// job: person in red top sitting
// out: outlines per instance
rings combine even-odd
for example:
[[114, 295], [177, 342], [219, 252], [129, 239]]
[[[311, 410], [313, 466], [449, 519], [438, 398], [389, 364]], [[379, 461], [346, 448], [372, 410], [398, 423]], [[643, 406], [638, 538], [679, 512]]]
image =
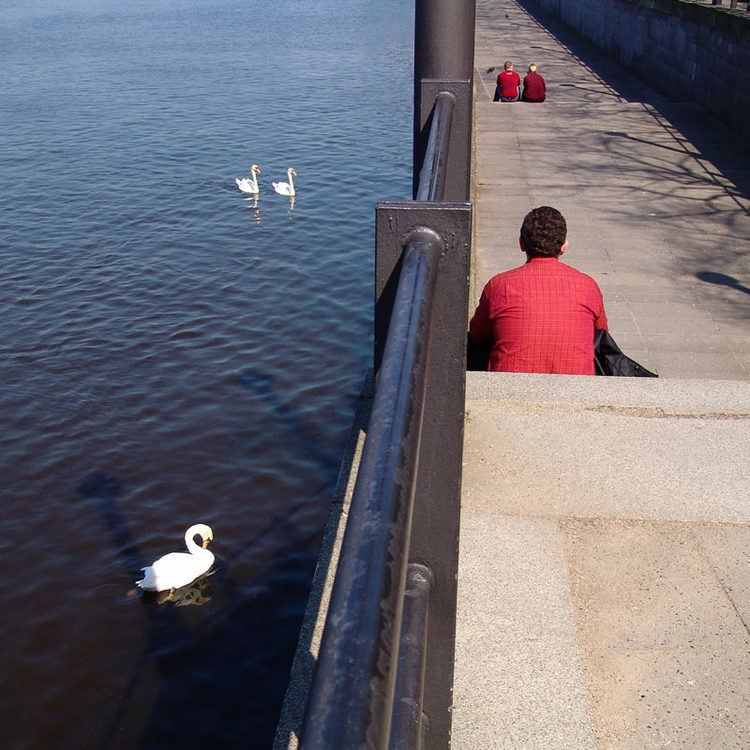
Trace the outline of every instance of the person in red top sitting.
[[513, 69], [513, 63], [510, 61], [505, 61], [504, 66], [504, 70], [498, 75], [496, 88], [493, 101], [499, 101], [506, 102], [519, 100], [519, 89], [521, 82], [520, 76]]
[[523, 80], [523, 87], [522, 100], [526, 102], [543, 102], [546, 97], [546, 84], [544, 79], [537, 71], [537, 66], [533, 63], [529, 65], [527, 74]]
[[559, 211], [549, 206], [541, 206], [526, 214], [520, 233], [520, 247], [528, 258], [524, 265], [494, 276], [485, 286], [477, 309], [470, 322], [469, 337], [477, 345], [490, 344], [489, 371], [594, 375], [594, 329], [607, 329], [607, 321], [601, 292], [596, 282], [589, 276], [561, 262], [559, 258], [568, 249], [566, 221]]

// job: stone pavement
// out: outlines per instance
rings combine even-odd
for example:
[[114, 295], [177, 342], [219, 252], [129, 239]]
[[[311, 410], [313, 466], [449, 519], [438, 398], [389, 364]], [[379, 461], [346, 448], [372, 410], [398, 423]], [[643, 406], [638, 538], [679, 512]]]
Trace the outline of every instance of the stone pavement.
[[[543, 203], [559, 208], [568, 220], [570, 248], [564, 260], [595, 277], [602, 288], [612, 334], [625, 352], [662, 377], [747, 379], [750, 372], [750, 146], [693, 105], [671, 103], [544, 17], [554, 35], [514, 0], [478, 0], [476, 45], [475, 200], [476, 222], [473, 304], [490, 276], [524, 261], [517, 244], [518, 231], [525, 212]], [[548, 85], [548, 100], [541, 104], [494, 104], [491, 100], [497, 71], [487, 75], [486, 68], [512, 59], [522, 78], [529, 62], [536, 62]]]
[[[534, 206], [548, 203], [561, 209], [568, 219], [571, 248], [565, 260], [596, 278], [602, 288], [613, 334], [625, 351], [661, 376], [660, 380], [468, 373], [452, 747], [458, 750], [535, 749], [749, 748], [750, 744], [750, 230], [750, 162], [747, 144], [692, 106], [671, 103], [625, 73], [525, 2], [477, 0], [475, 155], [475, 247], [472, 305], [490, 275], [523, 262], [516, 238], [523, 215]], [[483, 71], [512, 58], [520, 72], [533, 60], [548, 82], [549, 100], [542, 105], [491, 103], [495, 74]]]

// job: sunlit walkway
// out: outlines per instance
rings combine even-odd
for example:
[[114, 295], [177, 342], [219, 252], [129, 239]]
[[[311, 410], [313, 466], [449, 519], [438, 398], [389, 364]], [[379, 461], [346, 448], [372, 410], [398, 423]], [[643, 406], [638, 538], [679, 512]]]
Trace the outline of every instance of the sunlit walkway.
[[[479, 0], [477, 5], [475, 202], [477, 215], [474, 301], [488, 277], [523, 261], [516, 239], [523, 215], [534, 206], [548, 204], [559, 208], [568, 219], [570, 248], [565, 261], [594, 276], [602, 288], [613, 334], [624, 351], [665, 378], [748, 379], [750, 372], [750, 150], [744, 141], [692, 105], [671, 103], [590, 48], [553, 25], [557, 38], [516, 2]], [[548, 84], [548, 101], [542, 104], [492, 104], [495, 73], [484, 71], [511, 58], [522, 77], [529, 62], [537, 63]]]
[[[535, 749], [750, 748], [750, 561], [750, 161], [747, 144], [694, 106], [671, 103], [547, 19], [530, 15], [533, 6], [511, 0], [477, 0], [474, 190], [476, 217], [472, 305], [489, 276], [523, 262], [516, 238], [524, 213], [540, 204], [557, 206], [568, 218], [570, 249], [565, 261], [595, 277], [602, 288], [612, 332], [625, 351], [661, 376], [659, 380], [468, 373], [463, 477], [453, 747], [458, 750]], [[521, 73], [534, 61], [548, 82], [549, 98], [544, 104], [492, 104], [495, 74], [485, 70], [510, 58]]]

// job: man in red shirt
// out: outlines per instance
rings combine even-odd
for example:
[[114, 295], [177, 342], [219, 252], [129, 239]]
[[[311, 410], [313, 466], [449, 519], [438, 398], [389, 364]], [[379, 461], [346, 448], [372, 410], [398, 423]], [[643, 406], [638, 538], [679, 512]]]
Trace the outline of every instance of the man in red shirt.
[[527, 74], [523, 80], [523, 89], [522, 100], [525, 102], [543, 102], [546, 97], [546, 83], [543, 77], [537, 71], [537, 66], [533, 63], [529, 65]]
[[485, 286], [477, 309], [470, 323], [469, 336], [477, 344], [491, 344], [488, 370], [492, 371], [594, 375], [594, 329], [608, 329], [601, 290], [591, 277], [561, 262], [558, 258], [568, 249], [566, 221], [558, 210], [548, 206], [534, 208], [525, 218], [520, 233], [520, 246], [528, 261], [518, 268], [496, 275]]
[[499, 101], [506, 102], [519, 100], [519, 87], [521, 83], [520, 76], [513, 69], [513, 63], [510, 61], [505, 61], [504, 66], [504, 70], [498, 75], [495, 93], [493, 101]]

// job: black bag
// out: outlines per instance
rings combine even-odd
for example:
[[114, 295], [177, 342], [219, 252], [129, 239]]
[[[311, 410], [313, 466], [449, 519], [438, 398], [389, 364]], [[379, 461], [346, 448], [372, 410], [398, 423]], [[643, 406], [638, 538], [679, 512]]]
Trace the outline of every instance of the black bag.
[[[597, 375], [640, 377], [658, 377], [658, 375], [649, 371], [638, 363], [625, 355], [620, 349], [610, 334], [604, 330], [595, 330], [594, 345], [595, 370]], [[492, 342], [479, 344], [473, 341], [467, 333], [467, 371], [487, 371]]]
[[656, 373], [651, 372], [624, 354], [607, 330], [595, 330], [594, 345], [595, 370], [597, 375], [636, 377], [659, 377]]
[[473, 341], [467, 332], [467, 358], [466, 369], [469, 371], [487, 371], [489, 364], [489, 359], [492, 346], [492, 341], [480, 344]]

